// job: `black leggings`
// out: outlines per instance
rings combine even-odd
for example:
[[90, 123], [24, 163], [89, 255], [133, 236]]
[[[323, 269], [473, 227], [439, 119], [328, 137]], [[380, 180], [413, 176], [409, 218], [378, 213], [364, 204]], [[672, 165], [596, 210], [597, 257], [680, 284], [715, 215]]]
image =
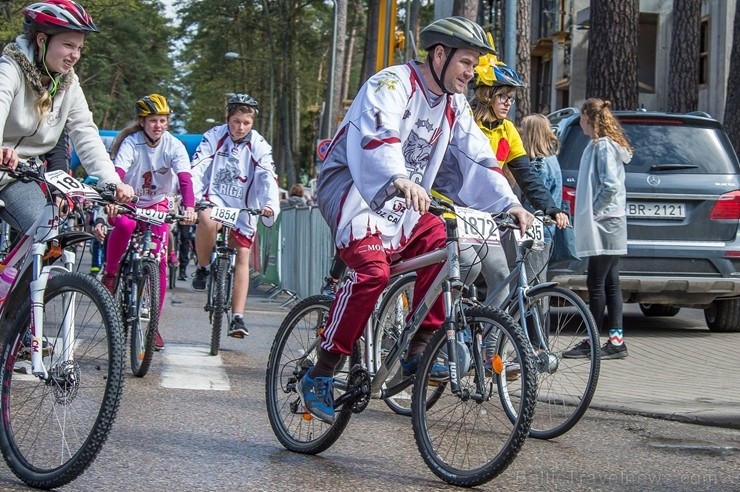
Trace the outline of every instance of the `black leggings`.
[[329, 274], [333, 279], [338, 280], [342, 278], [346, 272], [347, 266], [343, 260], [340, 257], [338, 252], [336, 252], [333, 259], [330, 269]]
[[[622, 328], [622, 312], [623, 304], [619, 278], [619, 263], [620, 257], [615, 255], [589, 256], [587, 277], [586, 281], [589, 295], [589, 307], [599, 329], [607, 333], [612, 328]], [[608, 311], [609, 319], [609, 324], [605, 324], [604, 317], [605, 306]]]

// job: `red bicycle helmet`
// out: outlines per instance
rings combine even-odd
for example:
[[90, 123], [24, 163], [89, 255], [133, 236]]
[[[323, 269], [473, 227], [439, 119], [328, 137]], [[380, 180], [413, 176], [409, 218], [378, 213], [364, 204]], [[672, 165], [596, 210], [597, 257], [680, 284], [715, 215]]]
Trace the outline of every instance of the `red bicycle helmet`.
[[26, 7], [23, 12], [27, 22], [41, 32], [52, 34], [65, 31], [74, 31], [86, 33], [95, 32], [99, 32], [97, 27], [91, 17], [81, 5], [72, 0], [45, 0], [47, 1], [34, 3]]

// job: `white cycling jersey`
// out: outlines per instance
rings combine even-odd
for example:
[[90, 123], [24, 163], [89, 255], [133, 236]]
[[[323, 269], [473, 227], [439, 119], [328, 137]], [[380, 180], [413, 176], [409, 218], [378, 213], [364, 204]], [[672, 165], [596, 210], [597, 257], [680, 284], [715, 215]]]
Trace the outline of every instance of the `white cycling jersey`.
[[[253, 129], [242, 142], [236, 143], [231, 139], [228, 130], [228, 125], [224, 124], [213, 128], [206, 132], [193, 157], [191, 172], [196, 202], [204, 198], [220, 206], [239, 208], [259, 208], [270, 207], [275, 214], [270, 218], [262, 217], [263, 223], [268, 226], [272, 225], [280, 212], [279, 199], [279, 191], [271, 147], [260, 134]], [[242, 213], [238, 218], [236, 231], [246, 237], [252, 238], [256, 229], [256, 219], [248, 214]]]
[[465, 96], [461, 94], [437, 96], [428, 90], [416, 61], [387, 68], [376, 74], [363, 85], [344, 118], [332, 142], [318, 179], [318, 204], [323, 216], [331, 228], [338, 247], [344, 247], [351, 241], [377, 234], [381, 236], [384, 248], [391, 250], [400, 248], [409, 237], [419, 218], [418, 212], [406, 209], [404, 199], [397, 197], [393, 182], [397, 177], [407, 177], [429, 191], [434, 187], [457, 203], [480, 210], [499, 212], [519, 203], [502, 172], [488, 140], [477, 126]]
[[178, 191], [178, 174], [182, 172], [190, 173], [189, 156], [183, 143], [167, 131], [163, 133], [158, 145], [154, 148], [147, 146], [143, 131], [138, 131], [123, 139], [114, 161], [115, 166], [122, 169], [126, 173], [123, 181], [133, 187], [134, 192], [139, 198], [137, 205], [141, 207], [146, 207], [159, 203], [166, 199], [168, 195]]

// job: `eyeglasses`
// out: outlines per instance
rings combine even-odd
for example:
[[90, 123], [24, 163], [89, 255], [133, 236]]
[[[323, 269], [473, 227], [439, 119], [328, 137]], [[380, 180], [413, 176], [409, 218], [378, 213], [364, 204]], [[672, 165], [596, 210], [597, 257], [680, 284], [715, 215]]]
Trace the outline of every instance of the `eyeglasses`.
[[515, 97], [511, 97], [506, 95], [507, 94], [499, 94], [498, 97], [499, 102], [506, 105], [507, 104], [512, 105], [515, 101]]

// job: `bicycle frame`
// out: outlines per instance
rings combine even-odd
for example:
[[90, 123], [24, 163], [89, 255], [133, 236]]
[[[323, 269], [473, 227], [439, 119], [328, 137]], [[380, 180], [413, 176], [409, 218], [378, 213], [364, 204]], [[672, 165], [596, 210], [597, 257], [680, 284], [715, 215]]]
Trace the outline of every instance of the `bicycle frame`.
[[[65, 249], [69, 245], [91, 238], [90, 234], [82, 232], [71, 232], [63, 234], [59, 232], [60, 218], [59, 207], [53, 203], [46, 203], [42, 214], [34, 224], [21, 238], [0, 264], [5, 267], [21, 265], [11, 288], [12, 290], [22, 284], [22, 279], [30, 272], [31, 278], [29, 286], [32, 306], [31, 327], [31, 354], [32, 374], [44, 380], [48, 379], [49, 375], [43, 363], [44, 294], [49, 277], [53, 270], [71, 271], [75, 263], [75, 254]], [[71, 293], [65, 300], [65, 313], [63, 321], [62, 360], [74, 360], [74, 353], [72, 342], [75, 338], [74, 325], [75, 294]], [[45, 258], [61, 257], [63, 265], [43, 265]], [[2, 314], [12, 301], [10, 293], [0, 309]]]
[[[492, 292], [489, 297], [493, 299], [506, 288], [510, 288], [513, 283], [517, 287], [506, 297], [499, 309], [509, 313], [512, 306], [515, 302], [520, 313], [526, 313], [526, 306], [525, 301], [531, 292], [557, 285], [557, 282], [543, 282], [531, 287], [527, 281], [526, 258], [533, 245], [533, 239], [526, 239], [517, 249], [516, 266]], [[538, 354], [531, 342], [528, 329], [527, 316], [521, 315], [519, 323], [526, 338], [529, 342], [526, 346], [529, 355], [537, 360]], [[542, 330], [543, 322], [534, 322], [535, 332], [540, 346], [545, 348], [545, 354], [550, 352], [548, 341]], [[534, 316], [540, 316], [535, 309]]]
[[[217, 260], [223, 258], [228, 259], [229, 263], [229, 271], [233, 272], [236, 260], [236, 250], [228, 245], [228, 239], [232, 228], [222, 224], [221, 230], [217, 232], [217, 240], [211, 253], [209, 269], [209, 279], [207, 301], [205, 309], [210, 313], [213, 309], [213, 277]], [[227, 296], [224, 307], [226, 312], [231, 309], [231, 301], [233, 286], [233, 273], [229, 277], [230, 280], [227, 291]], [[218, 234], [222, 237], [219, 239]]]
[[[445, 247], [391, 264], [390, 269], [391, 278], [415, 271], [433, 265], [442, 263], [443, 265], [424, 297], [410, 315], [395, 344], [391, 347], [377, 372], [371, 376], [370, 397], [383, 399], [396, 394], [413, 383], [412, 377], [392, 387], [387, 387], [385, 383], [389, 373], [399, 362], [403, 351], [441, 294], [444, 300], [445, 318], [443, 325], [446, 332], [450, 372], [450, 383], [453, 393], [460, 395], [461, 391], [457, 377], [458, 353], [456, 349], [457, 335], [455, 316], [462, 316], [462, 311], [459, 307], [464, 285], [460, 277], [459, 249], [457, 223], [455, 217], [445, 217], [447, 239]], [[366, 367], [371, 368], [370, 358], [375, 356], [372, 316], [365, 327], [366, 358]], [[335, 400], [335, 408], [355, 397], [355, 392], [351, 389]], [[474, 357], [478, 357], [478, 363], [482, 364], [481, 353], [482, 337], [478, 334], [474, 342]], [[477, 391], [478, 395], [484, 395], [483, 387], [484, 383], [482, 375], [479, 379]]]

